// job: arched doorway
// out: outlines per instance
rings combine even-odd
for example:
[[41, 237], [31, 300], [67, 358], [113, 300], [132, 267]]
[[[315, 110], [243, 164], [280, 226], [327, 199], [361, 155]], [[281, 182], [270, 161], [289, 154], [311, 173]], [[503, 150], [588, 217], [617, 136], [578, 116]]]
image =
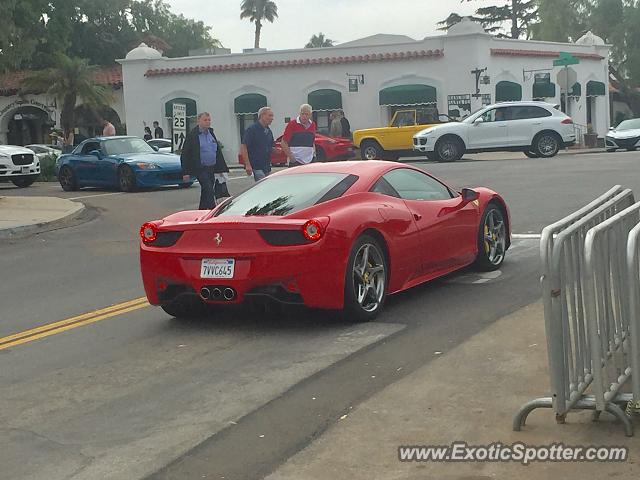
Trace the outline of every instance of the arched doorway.
[[96, 108], [85, 105], [79, 105], [74, 109], [75, 117], [75, 123], [79, 133], [75, 134], [73, 143], [77, 144], [88, 138], [102, 135], [103, 127], [100, 122], [100, 118], [104, 118], [113, 124], [116, 129], [116, 133], [120, 135], [125, 133], [119, 115], [112, 108], [108, 107]]
[[313, 91], [308, 94], [307, 102], [312, 106], [314, 123], [316, 123], [318, 132], [329, 136], [331, 116], [331, 112], [342, 110], [342, 93], [334, 89], [321, 89]]
[[50, 143], [49, 133], [55, 124], [47, 112], [37, 107], [31, 106], [25, 106], [18, 108], [11, 113], [8, 122], [7, 143], [11, 145], [27, 145], [37, 143]]
[[260, 109], [267, 106], [267, 97], [258, 93], [247, 93], [239, 96], [234, 99], [234, 113], [236, 114], [238, 121], [238, 126], [241, 142], [243, 141], [244, 133], [247, 128], [257, 121], [257, 114]]
[[518, 101], [522, 100], [522, 89], [521, 85], [514, 82], [508, 81], [501, 81], [496, 84], [495, 93], [495, 99], [496, 103], [498, 102], [513, 101]]

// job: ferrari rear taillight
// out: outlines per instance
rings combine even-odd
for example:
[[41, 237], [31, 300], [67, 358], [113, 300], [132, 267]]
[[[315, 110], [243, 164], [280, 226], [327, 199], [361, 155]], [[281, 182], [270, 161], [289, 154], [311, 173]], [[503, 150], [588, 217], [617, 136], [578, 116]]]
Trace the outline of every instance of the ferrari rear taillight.
[[156, 223], [147, 222], [141, 226], [140, 231], [140, 235], [144, 243], [147, 244], [156, 240], [158, 231]]
[[571, 118], [568, 117], [564, 119], [560, 122], [563, 124], [569, 125], [573, 124], [573, 122]]
[[303, 225], [302, 230], [304, 236], [307, 240], [312, 241], [317, 241], [322, 237], [323, 233], [323, 229], [321, 224], [317, 219], [313, 219], [308, 221]]

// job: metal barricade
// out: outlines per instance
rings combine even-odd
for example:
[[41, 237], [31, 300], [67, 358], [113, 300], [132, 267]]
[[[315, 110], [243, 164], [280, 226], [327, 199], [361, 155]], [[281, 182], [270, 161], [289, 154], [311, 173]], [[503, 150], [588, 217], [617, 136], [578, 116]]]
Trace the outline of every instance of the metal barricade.
[[628, 293], [629, 319], [633, 320], [630, 326], [631, 360], [632, 375], [632, 389], [633, 403], [630, 407], [637, 412], [640, 408], [640, 224], [637, 224], [629, 233], [627, 241], [627, 271]]
[[[610, 218], [634, 203], [632, 191], [616, 186], [580, 210], [545, 228], [541, 236], [542, 285], [549, 366], [551, 381], [551, 396], [535, 399], [524, 405], [514, 417], [513, 429], [517, 431], [523, 426], [529, 413], [536, 408], [554, 408], [557, 422], [563, 423], [567, 412], [571, 409], [597, 409], [593, 398], [584, 394], [593, 380], [592, 357], [587, 330], [586, 311], [587, 294], [585, 290], [585, 261], [584, 248], [588, 230]], [[607, 404], [607, 410], [627, 421], [627, 435], [632, 427], [624, 413], [614, 404]]]

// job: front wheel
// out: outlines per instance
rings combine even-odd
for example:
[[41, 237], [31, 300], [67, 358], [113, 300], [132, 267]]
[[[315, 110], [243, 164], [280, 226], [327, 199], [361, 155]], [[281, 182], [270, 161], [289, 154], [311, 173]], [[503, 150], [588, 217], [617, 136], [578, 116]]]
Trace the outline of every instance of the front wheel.
[[75, 191], [78, 189], [77, 180], [73, 171], [70, 167], [65, 165], [61, 169], [58, 175], [58, 179], [60, 184], [64, 191]]
[[507, 232], [505, 214], [499, 207], [494, 204], [489, 204], [482, 217], [479, 228], [477, 241], [478, 243], [478, 252], [475, 263], [475, 267], [479, 270], [484, 271], [490, 271], [497, 270], [503, 262], [505, 257], [507, 241]]
[[538, 136], [533, 146], [533, 151], [538, 155], [543, 158], [550, 158], [556, 156], [560, 149], [560, 141], [559, 137], [556, 133], [548, 132], [544, 132]]
[[443, 138], [436, 143], [435, 150], [439, 162], [451, 162], [459, 160], [464, 155], [464, 149], [460, 141], [454, 138]]
[[119, 169], [118, 181], [119, 185], [121, 191], [126, 192], [131, 192], [135, 191], [137, 184], [135, 174], [133, 170], [127, 165], [124, 166]]
[[363, 235], [355, 241], [350, 253], [345, 278], [344, 312], [346, 318], [358, 321], [368, 321], [374, 319], [382, 308], [386, 297], [387, 281], [388, 275], [387, 268], [387, 260], [382, 247], [376, 239], [368, 235]]
[[16, 186], [20, 188], [24, 188], [28, 187], [34, 183], [36, 179], [36, 177], [26, 177], [24, 178], [20, 178], [12, 179], [12, 183]]
[[361, 158], [364, 160], [372, 160], [381, 159], [384, 151], [377, 142], [371, 140], [367, 140], [362, 142], [361, 149]]

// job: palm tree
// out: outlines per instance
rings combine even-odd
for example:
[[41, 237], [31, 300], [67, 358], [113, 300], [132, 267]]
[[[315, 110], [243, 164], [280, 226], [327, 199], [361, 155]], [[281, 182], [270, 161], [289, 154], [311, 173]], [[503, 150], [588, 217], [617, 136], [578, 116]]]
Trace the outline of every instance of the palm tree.
[[256, 25], [255, 34], [254, 48], [259, 48], [261, 28], [262, 28], [262, 21], [265, 20], [271, 23], [278, 17], [277, 6], [273, 0], [243, 0], [241, 4], [241, 13], [240, 18], [243, 19], [247, 18]]
[[83, 104], [91, 108], [99, 108], [110, 105], [112, 98], [111, 93], [105, 86], [96, 84], [94, 80], [95, 67], [89, 65], [87, 60], [76, 58], [71, 58], [63, 54], [59, 54], [56, 59], [55, 66], [46, 70], [36, 72], [26, 78], [23, 84], [23, 93], [45, 93], [56, 98], [61, 107], [60, 121], [63, 131], [65, 144], [69, 145], [73, 143], [71, 135], [75, 126], [75, 109], [78, 98], [82, 100]]
[[325, 37], [324, 33], [320, 33], [313, 35], [310, 40], [305, 46], [305, 48], [313, 48], [330, 47], [334, 46], [334, 41]]

